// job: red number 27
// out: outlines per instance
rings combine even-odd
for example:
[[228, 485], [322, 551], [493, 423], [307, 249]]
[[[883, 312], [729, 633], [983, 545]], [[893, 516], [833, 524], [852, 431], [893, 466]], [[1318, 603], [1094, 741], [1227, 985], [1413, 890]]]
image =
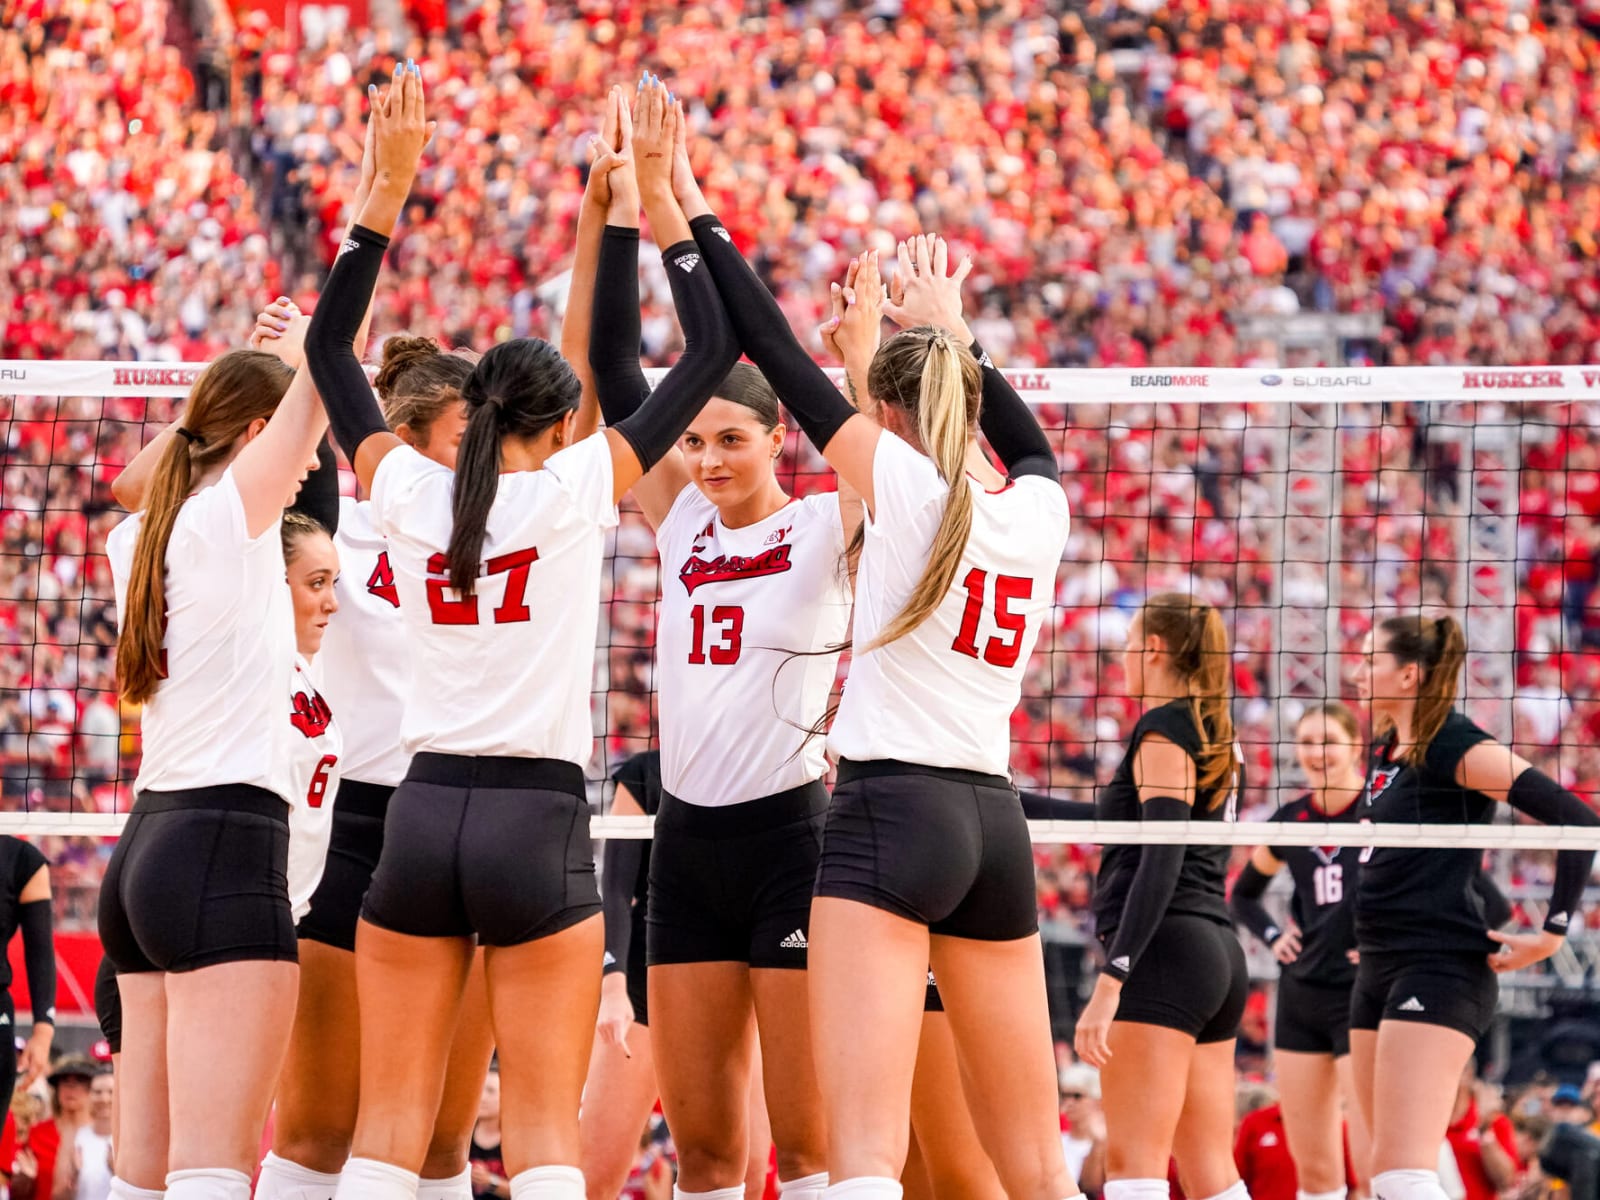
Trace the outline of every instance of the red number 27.
[[[493, 610], [494, 624], [528, 622], [532, 613], [525, 602], [530, 566], [540, 558], [536, 548], [528, 548], [487, 559], [484, 575], [506, 574], [507, 578], [503, 602]], [[446, 594], [451, 590], [447, 576], [448, 564], [445, 554], [435, 554], [427, 561], [428, 574], [442, 577], [428, 579], [426, 584], [431, 620], [434, 625], [475, 625], [479, 623], [478, 594], [452, 599]]]
[[[1031, 599], [1034, 582], [1031, 578], [995, 575], [994, 582], [993, 622], [1000, 631], [1011, 634], [1009, 641], [1000, 636], [991, 637], [981, 650], [981, 658], [989, 664], [1004, 668], [1013, 667], [1019, 659], [1025, 625], [1025, 616], [1010, 611], [1009, 606], [1012, 601]], [[968, 594], [960, 628], [952, 646], [952, 650], [979, 659], [978, 628], [984, 606], [988, 572], [974, 567], [967, 575], [963, 585]]]

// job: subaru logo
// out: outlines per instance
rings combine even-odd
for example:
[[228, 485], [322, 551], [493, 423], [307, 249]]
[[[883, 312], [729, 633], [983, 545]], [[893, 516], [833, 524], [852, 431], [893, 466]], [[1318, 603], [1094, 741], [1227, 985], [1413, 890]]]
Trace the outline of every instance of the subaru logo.
[[1279, 375], [1273, 374], [1262, 375], [1259, 382], [1264, 386], [1273, 387], [1281, 385], [1284, 379]]

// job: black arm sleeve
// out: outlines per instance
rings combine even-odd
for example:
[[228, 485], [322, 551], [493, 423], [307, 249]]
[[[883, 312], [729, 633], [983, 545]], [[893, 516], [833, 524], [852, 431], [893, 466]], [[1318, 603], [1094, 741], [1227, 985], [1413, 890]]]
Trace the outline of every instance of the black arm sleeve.
[[1062, 800], [1039, 793], [1027, 791], [1018, 791], [1026, 820], [1054, 820], [1087, 821], [1096, 818], [1095, 805], [1090, 802]]
[[1234, 918], [1270, 948], [1282, 932], [1261, 901], [1272, 878], [1247, 862], [1235, 883], [1229, 901], [1229, 906]]
[[50, 900], [39, 900], [21, 904], [18, 910], [23, 942], [24, 962], [34, 1022], [54, 1024], [56, 1017], [56, 991], [57, 985], [52, 910]]
[[315, 519], [331, 535], [336, 534], [339, 518], [339, 488], [337, 458], [330, 441], [325, 437], [318, 447], [318, 467], [309, 473], [290, 509]]
[[[1508, 802], [1516, 809], [1547, 825], [1600, 826], [1600, 817], [1579, 798], [1537, 768], [1529, 768], [1516, 778], [1508, 794]], [[1571, 918], [1577, 912], [1592, 871], [1595, 852], [1591, 850], [1562, 850], [1557, 852], [1556, 871], [1545, 931], [1565, 935]]]
[[1060, 468], [1049, 442], [1036, 417], [978, 343], [974, 342], [970, 348], [982, 369], [982, 400], [979, 419], [980, 429], [1013, 478], [1025, 475], [1038, 475], [1060, 484]]
[[636, 411], [651, 392], [640, 363], [641, 319], [638, 266], [639, 230], [608, 225], [604, 228], [597, 264], [590, 337], [589, 358], [602, 415], [608, 425], [615, 425]]
[[[1125, 982], [1133, 967], [1150, 942], [1166, 913], [1177, 886], [1185, 851], [1184, 845], [1146, 844], [1141, 846], [1139, 862], [1131, 882], [1121, 918], [1108, 949], [1104, 973]], [[1191, 806], [1176, 797], [1156, 796], [1141, 804], [1141, 820], [1164, 821], [1187, 821], [1191, 815]]]
[[368, 310], [389, 239], [359, 225], [353, 226], [331, 270], [308, 327], [305, 340], [306, 363], [323, 402], [336, 441], [353, 462], [360, 444], [373, 434], [387, 431], [387, 423], [354, 349], [354, 341]]
[[821, 451], [855, 411], [799, 343], [777, 303], [735, 247], [722, 223], [713, 215], [703, 215], [690, 222], [699, 250], [709, 265], [743, 351], [760, 370], [815, 447]]
[[663, 252], [685, 341], [684, 351], [665, 378], [641, 407], [613, 427], [633, 448], [643, 469], [648, 472], [673, 446], [739, 358], [739, 347], [717, 288], [693, 242], [681, 242]]
[[639, 839], [607, 838], [602, 853], [601, 898], [604, 921], [605, 955], [603, 973], [626, 972], [631, 946], [633, 900], [643, 851], [643, 843]]

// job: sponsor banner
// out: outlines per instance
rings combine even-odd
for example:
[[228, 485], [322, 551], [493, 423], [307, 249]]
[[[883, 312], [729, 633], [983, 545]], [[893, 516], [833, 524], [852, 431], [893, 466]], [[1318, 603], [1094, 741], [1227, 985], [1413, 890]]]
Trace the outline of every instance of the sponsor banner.
[[[1452, 366], [1445, 367], [1277, 368], [1055, 369], [1003, 368], [1003, 374], [1024, 399], [1037, 404], [1068, 405], [1143, 402], [1289, 404], [1400, 401], [1547, 401], [1600, 396], [1600, 366], [1488, 368]], [[19, 360], [0, 360], [0, 396], [184, 396], [205, 364]], [[842, 386], [843, 370], [829, 368], [829, 377]], [[653, 368], [645, 373], [654, 383], [666, 372]]]

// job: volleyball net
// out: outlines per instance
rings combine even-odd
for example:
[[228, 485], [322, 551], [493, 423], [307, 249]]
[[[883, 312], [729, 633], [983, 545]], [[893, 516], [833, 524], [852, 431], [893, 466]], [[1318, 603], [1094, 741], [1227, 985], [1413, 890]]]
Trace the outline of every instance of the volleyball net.
[[[1463, 621], [1470, 653], [1459, 703], [1480, 724], [1585, 798], [1600, 797], [1600, 532], [1600, 367], [1151, 369], [1008, 371], [1013, 386], [1033, 404], [1058, 454], [1074, 529], [1013, 724], [1013, 771], [1020, 787], [1087, 801], [1119, 761], [1139, 709], [1123, 690], [1121, 650], [1141, 600], [1157, 591], [1187, 591], [1217, 606], [1229, 630], [1236, 730], [1247, 768], [1237, 824], [1035, 823], [1042, 911], [1076, 912], [1091, 885], [1097, 844], [1164, 840], [1235, 844], [1374, 844], [1476, 846], [1492, 852], [1497, 878], [1531, 906], [1547, 889], [1553, 847], [1600, 846], [1596, 831], [1521, 824], [1507, 809], [1496, 826], [1265, 824], [1305, 786], [1294, 750], [1294, 725], [1308, 707], [1341, 698], [1366, 722], [1352, 680], [1364, 635], [1388, 615], [1450, 611]], [[115, 611], [104, 537], [121, 516], [108, 485], [144, 442], [174, 418], [200, 366], [193, 364], [0, 361], [5, 464], [0, 479], [0, 831], [49, 840], [58, 852], [91, 859], [127, 818], [138, 761], [138, 711], [119, 703], [114, 687]], [[653, 742], [657, 715], [654, 662], [659, 571], [652, 532], [628, 503], [607, 549], [594, 691], [596, 836], [649, 837], [649, 820], [605, 816], [610, 772]], [[781, 463], [783, 482], [799, 495], [835, 487], [832, 474], [810, 445], [793, 433]]]

